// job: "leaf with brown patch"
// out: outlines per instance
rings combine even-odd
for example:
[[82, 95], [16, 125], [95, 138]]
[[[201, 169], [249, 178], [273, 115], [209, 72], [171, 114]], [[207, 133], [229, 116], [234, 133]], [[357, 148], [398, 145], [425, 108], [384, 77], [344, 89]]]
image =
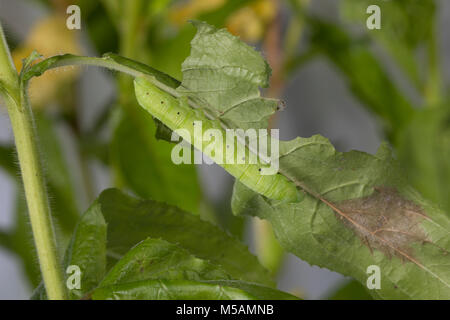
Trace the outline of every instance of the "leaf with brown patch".
[[345, 225], [352, 229], [359, 238], [368, 246], [370, 250], [377, 249], [381, 251], [389, 257], [394, 255], [402, 259], [421, 264], [413, 258], [414, 254], [410, 244], [414, 242], [429, 242], [424, 231], [420, 226], [423, 219], [429, 219], [421, 207], [411, 201], [401, 197], [395, 189], [383, 187], [375, 188], [375, 192], [371, 195], [363, 198], [347, 200], [343, 201], [337, 205], [335, 210]]
[[313, 265], [327, 268], [355, 278], [365, 286], [368, 277], [367, 266], [376, 265], [381, 268], [381, 289], [369, 291], [375, 298], [394, 299], [450, 299], [450, 222], [446, 214], [430, 203], [408, 185], [389, 150], [384, 145], [376, 155], [355, 151], [343, 153], [337, 152], [327, 139], [320, 136], [314, 136], [280, 143], [280, 172], [299, 187], [306, 195], [300, 203], [285, 203], [269, 200], [247, 189], [239, 183], [235, 184], [232, 206], [235, 214], [248, 214], [269, 220], [281, 245], [287, 250]]

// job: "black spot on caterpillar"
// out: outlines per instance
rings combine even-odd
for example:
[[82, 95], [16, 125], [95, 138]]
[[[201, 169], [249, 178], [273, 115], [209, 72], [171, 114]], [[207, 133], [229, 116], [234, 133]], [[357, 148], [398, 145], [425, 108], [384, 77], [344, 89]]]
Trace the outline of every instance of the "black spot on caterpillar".
[[[154, 86], [150, 81], [144, 78], [136, 78], [134, 82], [136, 95], [139, 104], [153, 116], [162, 122], [172, 130], [177, 132], [183, 139], [195, 146], [203, 144], [203, 152], [209, 157], [214, 160], [215, 157], [222, 158], [224, 152], [218, 148], [213, 150], [219, 150], [218, 154], [212, 154], [212, 148], [204, 148], [212, 142], [204, 142], [202, 137], [198, 137], [195, 128], [195, 121], [202, 121], [203, 130], [214, 129], [218, 129], [224, 131], [221, 127], [218, 121], [207, 119], [204, 114], [191, 108], [180, 99], [176, 98]], [[239, 164], [234, 163], [232, 164], [226, 163], [222, 164], [218, 163], [223, 168], [249, 188], [271, 199], [282, 200], [291, 202], [295, 202], [299, 200], [299, 194], [295, 185], [284, 176], [279, 174], [267, 175], [261, 175], [261, 164], [253, 164], [251, 163]], [[150, 91], [149, 95], [144, 94]]]

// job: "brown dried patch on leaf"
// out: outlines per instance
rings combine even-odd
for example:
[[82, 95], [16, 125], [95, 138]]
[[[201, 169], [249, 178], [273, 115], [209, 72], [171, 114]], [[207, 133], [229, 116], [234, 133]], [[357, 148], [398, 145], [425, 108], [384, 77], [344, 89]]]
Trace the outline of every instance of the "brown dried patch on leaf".
[[428, 242], [426, 235], [420, 225], [423, 220], [428, 218], [422, 208], [413, 202], [404, 198], [393, 188], [380, 187], [375, 189], [374, 193], [367, 197], [340, 202], [337, 206], [330, 204], [339, 217], [348, 227], [352, 229], [355, 233], [370, 250], [378, 249], [389, 257], [396, 256], [405, 261], [409, 261], [421, 265], [419, 262], [414, 259], [411, 244], [415, 242], [423, 243]]

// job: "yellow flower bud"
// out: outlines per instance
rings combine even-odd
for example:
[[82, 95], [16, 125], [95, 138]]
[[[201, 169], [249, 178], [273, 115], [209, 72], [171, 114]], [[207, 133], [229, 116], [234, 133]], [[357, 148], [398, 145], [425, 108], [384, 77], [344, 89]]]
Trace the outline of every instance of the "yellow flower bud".
[[[226, 22], [226, 26], [229, 31], [234, 34], [240, 36], [243, 40], [251, 42], [256, 42], [260, 40], [264, 34], [265, 27], [274, 19], [277, 11], [273, 0], [260, 0], [251, 2], [249, 5], [243, 7], [230, 15]], [[192, 0], [179, 5], [174, 6], [170, 13], [170, 19], [175, 25], [183, 25], [187, 20], [196, 18], [203, 13], [217, 9], [225, 4], [225, 0]]]
[[185, 2], [181, 4], [175, 5], [171, 11], [170, 15], [170, 19], [174, 24], [179, 25], [185, 24], [187, 20], [194, 18], [203, 13], [216, 9], [220, 7], [224, 4], [226, 0], [190, 0], [192, 1]]

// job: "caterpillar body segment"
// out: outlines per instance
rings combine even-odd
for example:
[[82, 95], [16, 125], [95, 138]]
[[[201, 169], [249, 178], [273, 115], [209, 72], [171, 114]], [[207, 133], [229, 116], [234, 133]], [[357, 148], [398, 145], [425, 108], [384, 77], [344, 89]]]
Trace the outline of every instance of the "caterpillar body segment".
[[[232, 144], [227, 139], [225, 142], [216, 140], [212, 136], [210, 140], [204, 138], [201, 132], [208, 132], [209, 128], [222, 131], [222, 137], [226, 137], [226, 133], [221, 126], [218, 120], [213, 120], [207, 119], [203, 112], [193, 109], [189, 107], [186, 100], [178, 99], [154, 86], [147, 78], [139, 77], [134, 81], [137, 100], [142, 107], [193, 146], [199, 149], [210, 158], [249, 188], [258, 193], [270, 199], [279, 200], [290, 202], [295, 202], [299, 201], [299, 193], [294, 184], [285, 177], [279, 174], [267, 175], [261, 175], [261, 168], [265, 166], [260, 163], [251, 163], [239, 161], [236, 157], [237, 151], [231, 154], [225, 150], [230, 147], [237, 148], [236, 144], [241, 143], [238, 141]], [[245, 146], [245, 158], [250, 157], [250, 151]], [[225, 154], [225, 162], [223, 157]]]

